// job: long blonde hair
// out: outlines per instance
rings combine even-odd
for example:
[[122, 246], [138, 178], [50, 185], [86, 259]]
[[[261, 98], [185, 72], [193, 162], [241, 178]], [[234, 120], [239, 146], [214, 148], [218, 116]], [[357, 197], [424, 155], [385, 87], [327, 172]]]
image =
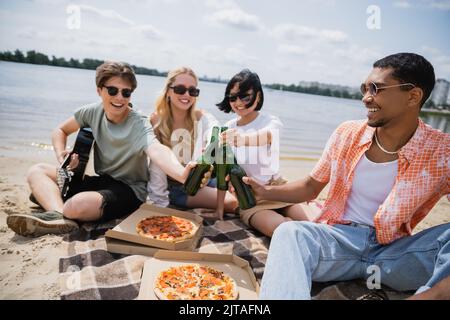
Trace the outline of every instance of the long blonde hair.
[[[181, 67], [169, 72], [166, 81], [165, 86], [160, 96], [156, 99], [155, 110], [158, 117], [157, 123], [153, 126], [155, 134], [159, 141], [170, 148], [173, 147], [171, 139], [173, 128], [173, 115], [171, 109], [170, 100], [168, 94], [169, 87], [173, 85], [177, 76], [181, 74], [187, 74], [191, 76], [195, 79], [196, 85], [198, 84], [198, 79], [193, 70], [187, 67]], [[193, 104], [189, 109], [187, 118], [185, 119], [186, 129], [190, 132], [191, 141], [182, 140], [183, 150], [191, 150], [191, 153], [188, 158], [191, 158], [194, 149], [196, 134], [195, 126], [197, 121], [195, 111], [196, 99]], [[188, 147], [187, 144], [191, 144]]]

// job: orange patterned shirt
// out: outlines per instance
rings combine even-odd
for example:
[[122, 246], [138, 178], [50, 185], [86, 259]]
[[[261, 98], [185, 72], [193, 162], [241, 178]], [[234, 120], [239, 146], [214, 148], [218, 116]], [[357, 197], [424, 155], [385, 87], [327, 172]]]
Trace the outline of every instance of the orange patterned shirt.
[[[445, 195], [449, 198], [450, 189], [449, 185], [450, 169], [450, 135], [432, 128], [419, 119], [418, 128], [408, 143], [402, 147], [398, 154], [398, 173], [393, 188], [374, 216], [374, 222], [378, 243], [387, 244], [397, 239], [411, 234], [412, 229], [425, 217], [440, 198]], [[342, 220], [346, 202], [350, 194], [355, 167], [364, 153], [370, 148], [375, 128], [369, 127], [366, 120], [349, 121], [340, 125], [329, 139], [322, 156], [309, 176], [322, 183], [330, 183], [329, 192], [317, 222], [332, 224], [340, 223], [345, 224], [350, 222]]]

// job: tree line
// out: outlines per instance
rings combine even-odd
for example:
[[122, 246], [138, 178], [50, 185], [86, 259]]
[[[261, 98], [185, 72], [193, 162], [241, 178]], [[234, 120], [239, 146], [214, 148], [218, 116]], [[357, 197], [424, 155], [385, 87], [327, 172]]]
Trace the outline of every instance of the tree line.
[[[102, 60], [86, 58], [80, 61], [71, 57], [69, 61], [62, 57], [55, 57], [54, 55], [50, 58], [46, 55], [35, 50], [27, 51], [25, 55], [18, 49], [13, 52], [10, 51], [0, 52], [0, 60], [13, 62], [55, 66], [73, 68], [94, 70], [105, 61]], [[143, 67], [132, 65], [134, 71], [138, 74], [157, 76], [167, 76], [167, 72], [160, 72], [155, 69], [150, 69]]]
[[[86, 58], [81, 61], [70, 57], [69, 61], [62, 57], [57, 57], [53, 55], [51, 58], [42, 53], [31, 50], [24, 53], [17, 48], [14, 52], [8, 51], [0, 52], [0, 60], [13, 62], [64, 67], [73, 68], [94, 70], [105, 61], [102, 60]], [[344, 89], [339, 89], [321, 88], [318, 86], [303, 86], [293, 84], [289, 85], [277, 84], [268, 84], [264, 86], [272, 89], [279, 90], [303, 93], [318, 95], [352, 99], [361, 99], [361, 93], [350, 93]], [[136, 74], [159, 76], [166, 77], [168, 72], [161, 72], [155, 69], [151, 69], [132, 65], [133, 68]], [[206, 77], [204, 77], [199, 79], [204, 81], [225, 83], [228, 81], [224, 80], [213, 79]]]
[[292, 84], [288, 85], [280, 84], [270, 84], [265, 86], [269, 88], [278, 90], [295, 92], [302, 93], [317, 95], [351, 99], [361, 99], [362, 95], [358, 92], [359, 93], [351, 93], [344, 89], [338, 89], [322, 88], [316, 85], [310, 86], [305, 86]]

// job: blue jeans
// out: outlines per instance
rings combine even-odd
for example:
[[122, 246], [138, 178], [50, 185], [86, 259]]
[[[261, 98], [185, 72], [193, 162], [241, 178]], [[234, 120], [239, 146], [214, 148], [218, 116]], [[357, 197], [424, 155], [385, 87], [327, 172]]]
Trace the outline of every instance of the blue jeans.
[[[187, 202], [188, 196], [184, 188], [183, 184], [181, 184], [177, 182], [178, 183], [169, 183], [168, 189], [169, 191], [169, 200], [170, 204], [181, 208], [188, 208], [187, 206]], [[207, 185], [208, 186], [214, 188], [216, 188], [216, 178], [212, 179], [210, 179]]]
[[450, 275], [450, 223], [427, 229], [417, 234], [399, 239], [387, 245], [381, 245], [376, 241], [375, 228], [354, 223], [349, 225], [329, 225], [310, 222], [297, 222], [293, 221], [284, 223], [277, 228], [272, 238], [268, 257], [261, 285], [260, 299], [310, 299], [312, 281], [321, 282], [372, 278], [374, 265], [378, 267], [381, 283], [399, 291], [414, 290], [418, 293], [431, 287], [441, 280]]

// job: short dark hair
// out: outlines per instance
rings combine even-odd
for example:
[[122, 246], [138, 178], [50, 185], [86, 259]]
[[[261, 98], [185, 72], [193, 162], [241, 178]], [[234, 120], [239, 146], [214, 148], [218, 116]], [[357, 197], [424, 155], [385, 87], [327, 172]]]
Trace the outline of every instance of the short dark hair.
[[232, 78], [227, 84], [223, 100], [216, 105], [220, 110], [226, 112], [224, 113], [229, 113], [232, 109], [229, 103], [229, 95], [231, 90], [237, 82], [239, 85], [239, 92], [245, 92], [253, 88], [254, 93], [255, 93], [251, 101], [247, 104], [247, 107], [253, 105], [257, 97], [258, 91], [260, 94], [260, 98], [256, 107], [255, 110], [261, 110], [264, 100], [264, 96], [262, 86], [258, 75], [248, 69], [244, 69], [234, 76]]
[[[373, 65], [374, 68], [392, 68], [393, 70], [391, 76], [395, 79], [399, 80], [402, 83], [411, 83], [423, 90], [423, 97], [419, 108], [421, 108], [430, 95], [435, 85], [435, 76], [434, 69], [430, 62], [420, 55], [412, 53], [397, 53], [385, 57], [377, 61]], [[408, 90], [407, 86], [404, 90]]]
[[137, 86], [137, 82], [133, 68], [128, 64], [123, 62], [111, 61], [107, 61], [102, 64], [96, 68], [96, 84], [98, 88], [103, 87], [106, 82], [111, 78], [116, 76], [121, 78], [127, 80], [131, 86], [131, 89], [134, 90]]

